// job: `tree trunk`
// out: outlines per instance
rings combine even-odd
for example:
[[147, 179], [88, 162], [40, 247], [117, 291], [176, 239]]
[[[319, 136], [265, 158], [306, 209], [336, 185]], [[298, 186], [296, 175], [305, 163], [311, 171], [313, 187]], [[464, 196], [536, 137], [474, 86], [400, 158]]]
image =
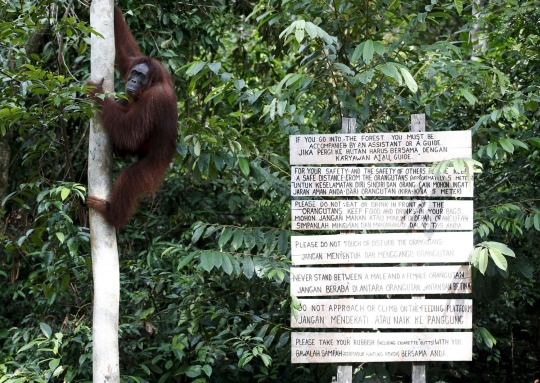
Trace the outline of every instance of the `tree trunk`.
[[[4, 138], [0, 138], [0, 204], [7, 194], [8, 176], [8, 172], [10, 160], [10, 147], [7, 141], [4, 136]], [[0, 229], [3, 223], [3, 216], [4, 215], [0, 214]]]
[[483, 8], [483, 0], [473, 0], [472, 7], [472, 14], [477, 21], [474, 23], [473, 28], [470, 33], [470, 38], [473, 45], [473, 52], [471, 58], [473, 60], [477, 60], [478, 56], [484, 52], [486, 48], [486, 40], [482, 37], [481, 32], [482, 28], [478, 22]]
[[[118, 339], [119, 299], [119, 263], [115, 230], [96, 212], [91, 210], [89, 215], [94, 288], [93, 307], [93, 383], [120, 383]], [[105, 92], [111, 92], [114, 87], [114, 57], [115, 53], [113, 0], [93, 0], [90, 9], [90, 22], [92, 27], [104, 37], [91, 36], [91, 76], [93, 81], [97, 83], [104, 79], [103, 85]], [[96, 113], [90, 122], [88, 173], [88, 195], [104, 199], [109, 199], [112, 186], [112, 155], [111, 144], [105, 130]]]

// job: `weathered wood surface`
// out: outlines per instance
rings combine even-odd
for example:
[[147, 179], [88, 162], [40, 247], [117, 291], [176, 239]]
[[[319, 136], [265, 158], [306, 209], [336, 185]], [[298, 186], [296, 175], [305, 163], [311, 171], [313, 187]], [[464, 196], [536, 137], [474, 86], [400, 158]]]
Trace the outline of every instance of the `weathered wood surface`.
[[470, 131], [448, 131], [444, 132], [384, 133], [345, 134], [292, 135], [290, 135], [290, 163], [294, 165], [327, 164], [398, 163], [416, 163], [440, 161], [455, 158], [470, 158], [472, 154], [472, 140]]
[[472, 292], [471, 273], [471, 266], [455, 266], [423, 266], [399, 267], [291, 267], [290, 294], [296, 296], [360, 295], [413, 294], [468, 293]]
[[355, 363], [399, 361], [403, 362], [420, 361], [472, 361], [472, 332], [429, 332], [377, 333], [297, 332], [292, 332], [291, 337], [292, 348], [291, 353], [291, 363]]
[[445, 174], [436, 177], [427, 167], [310, 167], [292, 166], [291, 196], [402, 196], [449, 197], [473, 197], [473, 181], [469, 179], [465, 172], [459, 172], [452, 168], [447, 168]]
[[295, 200], [291, 202], [292, 222], [292, 230], [473, 230], [473, 201], [466, 201], [446, 200], [442, 201], [426, 200]]
[[369, 329], [378, 328], [411, 329], [415, 328], [432, 329], [440, 328], [451, 329], [472, 329], [472, 299], [431, 299], [419, 301], [408, 299], [311, 299], [301, 298], [298, 319], [291, 315], [291, 328], [342, 328]]
[[291, 236], [291, 258], [293, 265], [355, 264], [376, 263], [450, 263], [469, 262], [473, 244], [473, 232], [431, 232], [409, 233], [359, 234], [307, 236]]

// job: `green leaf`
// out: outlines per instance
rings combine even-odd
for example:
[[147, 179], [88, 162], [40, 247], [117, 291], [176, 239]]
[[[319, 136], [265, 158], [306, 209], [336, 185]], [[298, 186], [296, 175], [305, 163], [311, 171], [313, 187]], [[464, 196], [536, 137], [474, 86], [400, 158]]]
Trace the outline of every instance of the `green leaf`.
[[388, 64], [384, 64], [379, 67], [379, 68], [383, 74], [396, 80], [400, 86], [402, 84], [403, 80], [398, 70], [395, 66]]
[[497, 250], [501, 253], [512, 257], [515, 257], [515, 253], [506, 245], [502, 243], [490, 241], [486, 242], [484, 242], [484, 245], [490, 248], [493, 248]]
[[60, 366], [54, 370], [53, 377], [57, 377], [62, 374], [62, 372], [66, 369], [62, 366]]
[[241, 246], [243, 242], [244, 234], [244, 230], [242, 229], [236, 229], [234, 232], [233, 239], [231, 243], [232, 248], [235, 250], [239, 249]]
[[453, 165], [455, 170], [459, 172], [461, 172], [465, 170], [465, 165], [462, 159], [460, 158], [455, 158], [453, 161]]
[[534, 226], [537, 231], [540, 231], [540, 213], [536, 213], [534, 216], [533, 220]]
[[204, 371], [207, 376], [210, 377], [212, 373], [212, 367], [209, 365], [205, 365], [202, 367], [202, 371]]
[[368, 64], [372, 61], [374, 52], [374, 45], [372, 40], [371, 39], [366, 41], [364, 45], [362, 54], [363, 60], [366, 64]]
[[340, 63], [333, 63], [334, 67], [338, 69], [346, 75], [350, 75], [350, 76], [354, 75], [354, 71], [351, 70], [347, 65]]
[[366, 84], [370, 82], [374, 75], [374, 74], [373, 70], [370, 70], [360, 73], [356, 76], [354, 77], [356, 78], [361, 82], [364, 84]]
[[502, 110], [498, 109], [495, 110], [494, 109], [490, 115], [491, 120], [494, 122], [495, 122], [499, 119], [502, 114]]
[[187, 377], [193, 378], [201, 375], [201, 370], [202, 370], [200, 365], [191, 365], [193, 366], [189, 366], [189, 367], [185, 373]]
[[384, 55], [386, 50], [385, 51], [385, 46], [380, 42], [379, 41], [375, 41], [374, 43], [373, 41], [373, 46], [375, 51], [378, 55], [382, 56]]
[[41, 321], [39, 325], [42, 332], [47, 338], [50, 338], [52, 334], [52, 330], [50, 326], [47, 324], [42, 322]]
[[64, 234], [60, 232], [57, 232], [55, 233], [60, 243], [63, 243], [65, 239], [65, 235]]
[[267, 367], [272, 364], [272, 359], [269, 355], [261, 353], [260, 356], [260, 357], [263, 361], [264, 365]]
[[230, 255], [223, 252], [222, 269], [230, 276], [234, 269], [231, 261], [229, 257], [230, 257]]
[[198, 252], [193, 252], [188, 255], [189, 256], [184, 257], [178, 265], [176, 270], [180, 270], [181, 269], [186, 265], [194, 258], [197, 253]]
[[201, 266], [202, 266], [204, 270], [209, 271], [207, 272], [211, 271], [214, 266], [214, 261], [213, 252], [211, 251], [202, 251], [200, 257]]
[[237, 79], [239, 80], [234, 80], [233, 83], [235, 87], [238, 91], [240, 91], [244, 88], [246, 84], [245, 85], [245, 80], [241, 79]]
[[211, 71], [217, 75], [221, 66], [221, 62], [215, 62], [213, 63], [209, 63], [208, 66]]
[[489, 256], [488, 258], [488, 249], [486, 248], [482, 248], [479, 255], [478, 266], [479, 271], [484, 275], [487, 268]]
[[19, 349], [18, 349], [17, 353], [21, 353], [31, 348], [37, 344], [38, 344], [38, 341], [31, 341], [23, 346]]
[[455, 8], [460, 16], [463, 10], [463, 0], [454, 0]]
[[504, 150], [510, 153], [513, 153], [514, 149], [514, 147], [509, 139], [501, 139], [500, 138], [499, 143]]
[[503, 270], [507, 270], [507, 261], [503, 254], [495, 248], [489, 248], [489, 253], [491, 257], [496, 265], [498, 267]]
[[155, 309], [154, 307], [151, 307], [147, 309], [142, 311], [140, 315], [140, 319], [144, 319], [148, 317], [148, 315], [150, 315], [154, 313]]
[[406, 85], [412, 93], [416, 93], [418, 90], [418, 86], [416, 82], [407, 68], [399, 68], [399, 69], [404, 80]]
[[313, 39], [317, 37], [317, 29], [316, 25], [311, 22], [307, 21], [306, 20], [305, 26], [305, 30], [308, 34], [311, 39]]
[[206, 227], [205, 225], [201, 225], [195, 230], [192, 236], [191, 242], [194, 243], [196, 243], [199, 239], [204, 231]]
[[52, 372], [53, 371], [58, 367], [60, 363], [60, 359], [51, 359], [49, 362], [49, 368]]
[[254, 104], [266, 90], [267, 89], [262, 89], [260, 90], [255, 92], [248, 97], [248, 101], [250, 104]]
[[351, 57], [351, 61], [354, 62], [358, 62], [363, 53], [365, 42], [363, 42], [357, 46], [354, 51]]
[[214, 267], [219, 268], [222, 266], [223, 262], [223, 258], [224, 258], [221, 252], [217, 251], [214, 251], [212, 252], [213, 256], [213, 261]]
[[219, 238], [218, 242], [218, 246], [222, 249], [224, 245], [228, 242], [231, 237], [233, 233], [233, 232], [232, 228], [228, 227], [225, 227], [222, 232]]
[[497, 150], [498, 144], [497, 146], [497, 142], [491, 142], [487, 147], [486, 152], [489, 157], [492, 158], [495, 154]]
[[186, 72], [186, 76], [193, 76], [200, 72], [200, 71], [206, 64], [206, 62], [200, 61], [196, 61], [191, 64]]
[[467, 89], [462, 87], [463, 88], [459, 88], [459, 93], [472, 105], [473, 105], [478, 101], [476, 97]]
[[194, 145], [193, 150], [196, 157], [200, 156], [201, 152], [201, 144], [199, 140], [197, 140]]
[[478, 327], [475, 331], [479, 332], [487, 347], [492, 348], [494, 344], [498, 343], [497, 342], [495, 338], [493, 336], [486, 328], [482, 327]]
[[70, 189], [63, 187], [61, 191], [61, 198], [63, 202], [67, 197], [68, 197], [70, 193]]
[[303, 41], [305, 34], [305, 24], [306, 24], [305, 20], [298, 20], [293, 23], [293, 24], [295, 28], [295, 37], [298, 43], [300, 43]]
[[295, 37], [299, 44], [300, 43], [303, 41], [305, 34], [305, 30], [303, 29], [299, 29], [297, 28], [295, 32]]
[[239, 166], [242, 172], [246, 177], [249, 176], [250, 171], [249, 164], [249, 163], [246, 158], [242, 157], [240, 157], [239, 160]]
[[519, 140], [515, 139], [508, 139], [509, 142], [516, 147], [520, 147], [524, 149], [528, 149], [528, 146], [523, 142]]
[[255, 269], [253, 260], [252, 259], [250, 256], [245, 256], [243, 260], [243, 271], [247, 278], [250, 279], [253, 277], [254, 273], [254, 269]]
[[533, 138], [529, 138], [528, 140], [531, 145], [536, 147], [539, 148], [540, 148], [540, 138], [536, 137], [531, 137]]

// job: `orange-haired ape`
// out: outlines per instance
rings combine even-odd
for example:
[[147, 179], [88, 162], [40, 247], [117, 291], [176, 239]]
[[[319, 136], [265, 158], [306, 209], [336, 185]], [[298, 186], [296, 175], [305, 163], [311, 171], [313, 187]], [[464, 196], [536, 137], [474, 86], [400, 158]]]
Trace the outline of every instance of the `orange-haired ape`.
[[102, 100], [95, 93], [103, 93], [102, 85], [87, 80], [87, 84], [96, 87], [90, 91], [90, 95], [101, 107], [101, 119], [111, 140], [115, 154], [120, 156], [135, 155], [139, 158], [137, 162], [121, 171], [114, 186], [110, 201], [91, 196], [87, 200], [88, 206], [99, 212], [109, 224], [118, 229], [123, 228], [136, 209], [138, 197], [155, 193], [164, 178], [170, 163], [176, 151], [177, 125], [177, 103], [172, 81], [169, 74], [160, 62], [140, 53], [140, 49], [123, 18], [121, 10], [115, 6], [114, 15], [114, 25], [117, 66], [126, 83], [125, 91], [129, 101], [123, 100], [116, 103], [110, 96]]

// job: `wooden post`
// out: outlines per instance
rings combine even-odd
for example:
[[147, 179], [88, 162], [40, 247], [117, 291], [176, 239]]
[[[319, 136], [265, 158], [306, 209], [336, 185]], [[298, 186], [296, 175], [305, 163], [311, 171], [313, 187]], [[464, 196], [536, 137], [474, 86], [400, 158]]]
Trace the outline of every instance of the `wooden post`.
[[[425, 363], [419, 362], [412, 362], [412, 383], [426, 383], [426, 367]], [[411, 132], [425, 132], [425, 114], [412, 114], [411, 117]], [[412, 295], [412, 299], [425, 299], [425, 295]], [[417, 264], [415, 265], [419, 266], [422, 264]]]
[[[338, 366], [337, 373], [337, 383], [352, 383], [352, 365], [342, 365]], [[342, 117], [342, 134], [351, 134], [356, 133], [356, 118], [348, 118]], [[352, 231], [341, 231], [340, 234], [347, 234], [352, 233]]]
[[352, 383], [352, 365], [341, 365], [343, 366], [338, 366], [337, 375], [337, 383]]

